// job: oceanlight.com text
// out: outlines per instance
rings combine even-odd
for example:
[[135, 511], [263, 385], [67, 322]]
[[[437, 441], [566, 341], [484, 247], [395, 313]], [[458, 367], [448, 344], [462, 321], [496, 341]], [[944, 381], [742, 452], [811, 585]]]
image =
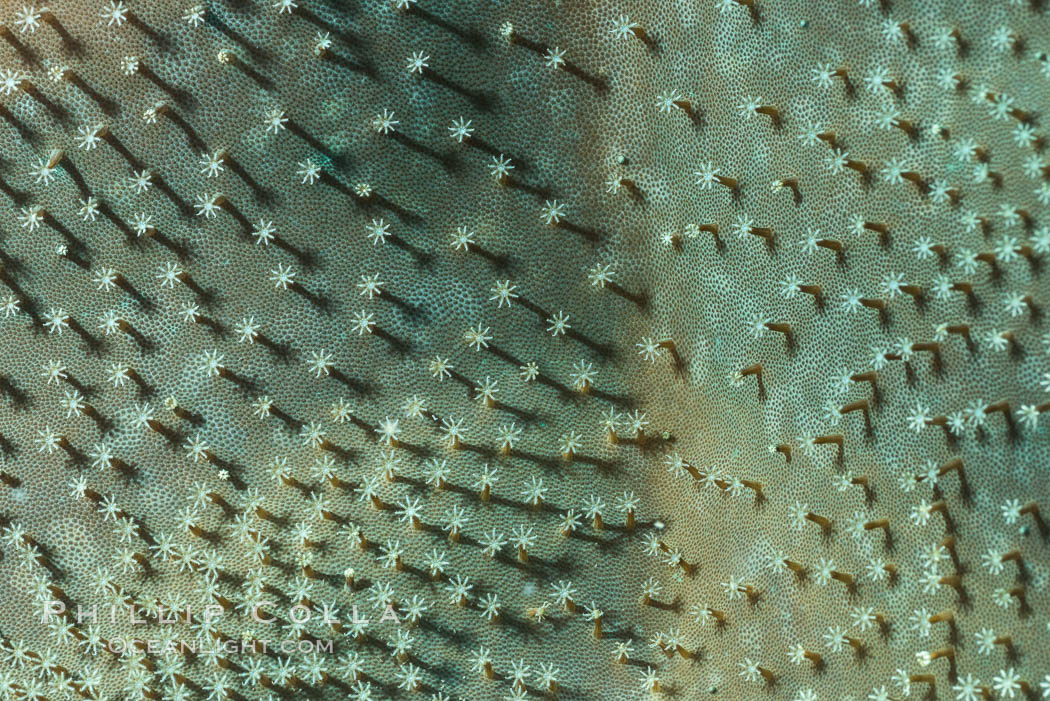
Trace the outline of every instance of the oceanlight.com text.
[[275, 640], [269, 639], [236, 640], [206, 640], [136, 639], [132, 643], [116, 638], [106, 641], [106, 648], [109, 652], [119, 655], [124, 653], [126, 646], [130, 645], [138, 652], [145, 652], [151, 655], [162, 655], [170, 653], [181, 653], [204, 654], [213, 652], [227, 655], [242, 654], [265, 654], [272, 651], [287, 655], [334, 654], [334, 642], [331, 638], [326, 640], [294, 639]]

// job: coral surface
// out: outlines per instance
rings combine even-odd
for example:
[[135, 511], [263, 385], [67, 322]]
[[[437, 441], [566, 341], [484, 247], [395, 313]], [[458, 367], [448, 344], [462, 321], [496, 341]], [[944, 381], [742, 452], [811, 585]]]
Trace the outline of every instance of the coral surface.
[[1050, 213], [1046, 110], [1050, 103], [1050, 23], [1042, 0], [461, 0], [177, 0], [63, 0], [47, 7], [0, 2], [0, 660], [0, 699], [698, 699], [850, 700], [1050, 698], [1050, 395]]

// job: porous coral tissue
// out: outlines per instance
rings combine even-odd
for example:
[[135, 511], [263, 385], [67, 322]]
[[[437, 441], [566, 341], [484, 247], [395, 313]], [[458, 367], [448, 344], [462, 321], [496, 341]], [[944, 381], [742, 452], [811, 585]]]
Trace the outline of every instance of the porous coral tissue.
[[253, 0], [64, 0], [47, 6], [0, 3], [0, 228], [2, 520], [0, 698], [636, 699], [1001, 699], [1049, 697], [1050, 379], [1050, 157], [1046, 149], [1050, 62], [1049, 12], [1041, 0], [769, 0], [621, 1]]

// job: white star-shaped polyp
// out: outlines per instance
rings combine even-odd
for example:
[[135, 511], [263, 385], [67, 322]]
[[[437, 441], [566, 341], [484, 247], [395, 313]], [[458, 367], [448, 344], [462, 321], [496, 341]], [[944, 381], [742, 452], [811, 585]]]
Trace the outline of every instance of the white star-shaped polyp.
[[275, 134], [282, 130], [286, 129], [285, 123], [289, 121], [282, 110], [275, 108], [268, 112], [264, 121], [266, 128], [266, 132], [271, 132]]
[[376, 115], [371, 122], [373, 130], [377, 132], [385, 135], [395, 130], [395, 127], [399, 124], [399, 120], [393, 119], [395, 113], [385, 108], [382, 112]]
[[42, 159], [39, 159], [36, 169], [31, 172], [31, 175], [35, 176], [35, 183], [40, 184], [47, 185], [54, 181], [55, 177], [54, 175], [55, 167], [50, 165]]
[[0, 310], [2, 310], [5, 318], [16, 315], [20, 310], [21, 301], [15, 295], [6, 295], [0, 304]]
[[302, 184], [307, 184], [312, 185], [321, 177], [322, 171], [321, 166], [310, 159], [299, 163], [299, 169], [296, 173], [302, 177]]
[[57, 333], [61, 335], [62, 331], [69, 327], [69, 316], [64, 310], [51, 308], [45, 317], [44, 327], [47, 328], [49, 333]]
[[275, 269], [271, 270], [270, 281], [274, 283], [275, 287], [281, 289], [287, 289], [289, 285], [295, 284], [294, 281], [295, 271], [290, 266], [285, 266], [279, 263]]
[[98, 269], [93, 280], [98, 285], [98, 289], [108, 292], [116, 287], [118, 274], [111, 268], [102, 267]]
[[224, 165], [225, 155], [224, 151], [218, 151], [210, 155], [206, 153], [202, 154], [200, 160], [200, 172], [210, 178], [219, 176], [225, 169]]
[[386, 237], [390, 235], [388, 230], [390, 225], [381, 218], [378, 220], [373, 219], [370, 225], [366, 225], [366, 231], [374, 246], [375, 245], [385, 241]]
[[151, 223], [152, 221], [152, 215], [147, 215], [144, 213], [138, 213], [133, 220], [133, 225], [136, 231], [137, 236], [141, 236], [148, 232], [152, 227]]
[[705, 164], [701, 164], [700, 169], [693, 173], [697, 178], [695, 184], [700, 185], [701, 189], [711, 189], [714, 183], [718, 181], [719, 169], [715, 167], [709, 162]]
[[561, 218], [565, 213], [565, 205], [560, 203], [556, 200], [547, 200], [541, 209], [540, 218], [544, 220], [547, 225], [551, 225], [560, 223]]
[[563, 335], [572, 327], [568, 323], [569, 316], [560, 311], [555, 316], [545, 320], [549, 325], [546, 330], [554, 336]]
[[101, 125], [83, 125], [78, 128], [77, 146], [87, 151], [89, 151], [97, 147], [102, 140], [102, 135], [104, 127]]
[[161, 267], [159, 272], [156, 274], [156, 278], [160, 280], [160, 286], [165, 287], [174, 288], [175, 282], [179, 281], [180, 276], [184, 273], [177, 263], [172, 262], [168, 262]]
[[133, 75], [138, 72], [140, 65], [140, 59], [136, 56], [124, 56], [121, 61], [121, 68], [124, 75]]
[[216, 193], [209, 196], [204, 194], [198, 195], [196, 204], [194, 205], [197, 210], [197, 216], [203, 216], [206, 218], [215, 218], [221, 205], [222, 194]]
[[205, 9], [204, 5], [195, 5], [189, 9], [182, 19], [190, 24], [194, 29], [204, 23]]
[[182, 307], [180, 314], [181, 313], [184, 322], [189, 323], [196, 323], [200, 317], [199, 305], [195, 304], [187, 304]]
[[460, 226], [452, 236], [451, 247], [458, 251], [469, 251], [471, 246], [474, 242], [475, 233], [464, 226]]
[[365, 275], [360, 276], [361, 282], [356, 285], [359, 290], [361, 295], [368, 295], [368, 299], [372, 299], [377, 295], [381, 294], [381, 288], [384, 283], [379, 280], [379, 273], [375, 273], [371, 276]]
[[496, 156], [492, 156], [491, 162], [488, 167], [491, 176], [497, 180], [502, 180], [509, 175], [509, 171], [514, 169], [511, 159], [504, 157], [504, 154], [500, 154], [498, 158]]
[[257, 244], [268, 245], [270, 241], [274, 239], [275, 235], [275, 227], [273, 227], [272, 222], [264, 222], [261, 219], [256, 229], [251, 233], [255, 238], [255, 243]]
[[215, 350], [211, 350], [204, 353], [201, 360], [200, 370], [208, 376], [218, 376], [224, 368], [223, 362], [224, 356]]
[[45, 429], [38, 431], [39, 438], [33, 440], [39, 446], [38, 451], [44, 453], [51, 454], [60, 447], [65, 438], [52, 431], [48, 425]]
[[415, 73], [423, 74], [425, 69], [429, 67], [429, 56], [422, 51], [414, 52], [407, 62], [406, 68], [410, 74]]
[[26, 32], [33, 33], [40, 27], [39, 21], [42, 15], [41, 11], [37, 10], [35, 6], [23, 6], [22, 10], [16, 12], [15, 25], [19, 27], [21, 34]]
[[452, 122], [452, 126], [449, 127], [450, 137], [456, 139], [460, 144], [465, 138], [469, 138], [474, 130], [471, 126], [472, 120], [465, 120], [462, 116], [459, 119]]
[[308, 363], [310, 370], [319, 378], [330, 374], [330, 369], [333, 364], [332, 362], [333, 354], [322, 349], [320, 351], [311, 353], [311, 357]]
[[680, 100], [682, 96], [677, 90], [671, 89], [670, 91], [657, 95], [656, 102], [656, 106], [661, 113], [669, 113], [672, 108], [676, 106], [676, 102]]
[[258, 334], [259, 326], [255, 321], [254, 316], [250, 316], [242, 320], [235, 330], [239, 335], [239, 341], [253, 344], [255, 339]]
[[757, 115], [758, 108], [762, 106], [760, 97], [747, 97], [743, 103], [737, 106], [738, 113], [746, 120], [748, 120]]
[[20, 218], [22, 222], [22, 227], [27, 228], [30, 233], [39, 228], [44, 219], [44, 210], [39, 206], [35, 206], [29, 209], [22, 207]]
[[634, 30], [640, 26], [639, 24], [630, 20], [629, 16], [625, 15], [620, 15], [618, 19], [611, 20], [613, 27], [608, 31], [615, 37], [621, 39], [627, 38], [634, 34]]
[[315, 55], [320, 56], [324, 55], [332, 46], [332, 40], [329, 32], [318, 32], [314, 44], [314, 51]]
[[120, 328], [122, 320], [116, 310], [109, 310], [101, 318], [98, 328], [103, 329], [106, 335], [110, 335], [117, 332]]
[[85, 200], [79, 200], [81, 206], [78, 211], [85, 221], [95, 221], [99, 211], [99, 204], [97, 199], [93, 197], [89, 197]]
[[18, 71], [10, 70], [4, 70], [0, 72], [0, 95], [9, 95], [19, 88], [22, 82], [26, 79], [25, 75]]
[[830, 63], [819, 64], [816, 68], [811, 69], [811, 80], [816, 83], [821, 88], [830, 88], [832, 84], [832, 80], [835, 70]]
[[359, 336], [367, 332], [371, 334], [375, 324], [374, 320], [374, 314], [362, 310], [355, 315], [352, 319], [351, 330], [356, 330]]
[[152, 184], [152, 174], [147, 168], [140, 172], [135, 172], [133, 177], [131, 178], [132, 184], [136, 194], [140, 194], [148, 190]]
[[111, 0], [99, 13], [102, 22], [106, 22], [108, 27], [116, 24], [119, 28], [127, 19], [128, 9], [122, 0]]

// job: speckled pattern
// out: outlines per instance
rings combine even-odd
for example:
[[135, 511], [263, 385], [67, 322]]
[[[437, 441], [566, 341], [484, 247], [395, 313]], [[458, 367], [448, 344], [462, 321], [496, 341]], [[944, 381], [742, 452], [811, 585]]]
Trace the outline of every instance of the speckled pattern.
[[[223, 0], [196, 11], [191, 2], [67, 0], [45, 9], [0, 2], [0, 235], [1, 523], [0, 698], [624, 699], [781, 698], [793, 701], [1018, 698], [1050, 694], [1048, 594], [1050, 336], [1047, 332], [1050, 162], [1043, 149], [1050, 71], [1050, 31], [1040, 2], [834, 0], [656, 2]], [[105, 641], [332, 639], [332, 654], [104, 652]], [[149, 623], [42, 624], [42, 602], [56, 597], [81, 606], [135, 603]], [[195, 609], [193, 625], [157, 624], [157, 605]], [[243, 613], [262, 600], [281, 622], [263, 626]], [[301, 626], [288, 613], [298, 602], [316, 612]], [[373, 625], [355, 630], [347, 619], [354, 604]], [[231, 610], [207, 623], [200, 610], [217, 602]], [[343, 626], [321, 621], [323, 605], [336, 605]], [[270, 278], [290, 267], [295, 281], [284, 290]], [[492, 163], [508, 157], [514, 169], [497, 179]], [[387, 602], [403, 620], [378, 623]], [[389, 134], [375, 123], [393, 112]]]

